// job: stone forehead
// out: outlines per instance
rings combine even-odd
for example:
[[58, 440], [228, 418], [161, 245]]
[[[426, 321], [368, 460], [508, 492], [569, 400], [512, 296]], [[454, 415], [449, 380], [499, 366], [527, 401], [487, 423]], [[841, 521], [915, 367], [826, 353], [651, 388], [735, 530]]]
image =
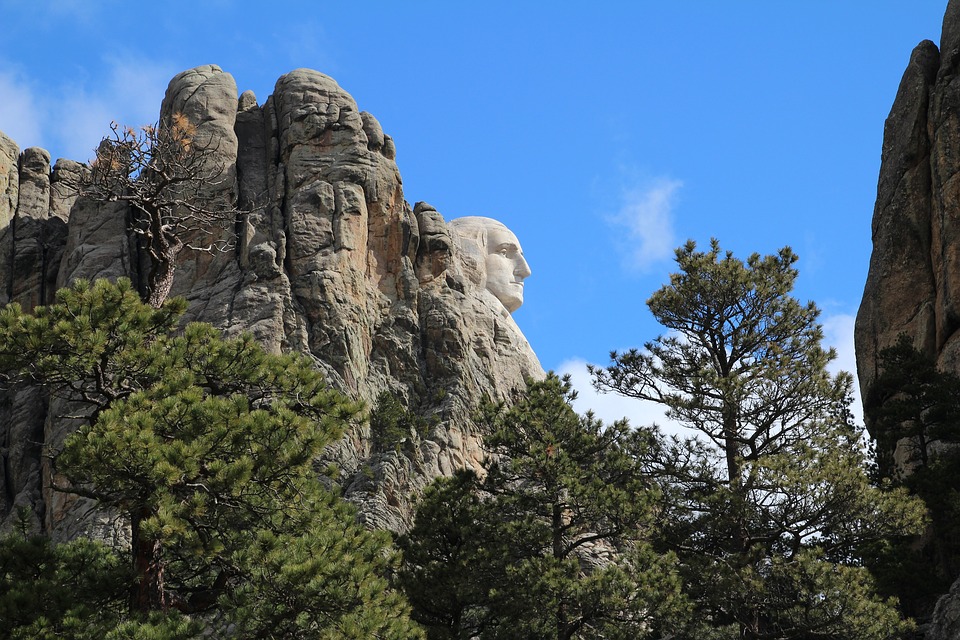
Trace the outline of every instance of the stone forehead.
[[493, 218], [478, 216], [467, 216], [452, 220], [447, 224], [451, 229], [460, 235], [465, 236], [471, 236], [485, 245], [487, 238], [487, 233], [494, 230], [501, 230], [512, 234], [513, 232], [503, 223]]

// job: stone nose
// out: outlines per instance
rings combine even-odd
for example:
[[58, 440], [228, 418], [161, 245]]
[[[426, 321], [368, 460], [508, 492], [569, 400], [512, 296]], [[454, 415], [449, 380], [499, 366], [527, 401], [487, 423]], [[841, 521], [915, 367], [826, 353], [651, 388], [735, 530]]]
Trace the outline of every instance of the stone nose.
[[514, 270], [514, 275], [522, 279], [527, 277], [531, 275], [531, 271], [529, 266], [524, 257], [521, 254], [517, 263]]

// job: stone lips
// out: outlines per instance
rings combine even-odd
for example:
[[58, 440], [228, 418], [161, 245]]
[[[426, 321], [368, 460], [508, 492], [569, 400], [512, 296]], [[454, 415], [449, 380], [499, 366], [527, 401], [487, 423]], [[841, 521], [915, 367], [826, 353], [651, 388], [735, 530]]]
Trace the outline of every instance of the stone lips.
[[[544, 372], [524, 337], [501, 303], [471, 281], [442, 215], [424, 202], [412, 208], [404, 199], [394, 143], [371, 114], [359, 111], [355, 102], [330, 76], [300, 68], [279, 78], [273, 94], [261, 106], [250, 91], [239, 96], [232, 76], [213, 64], [182, 72], [171, 81], [160, 111], [161, 120], [182, 112], [197, 126], [197, 137], [217, 141], [217, 158], [234, 178], [215, 195], [245, 211], [234, 228], [210, 230], [231, 245], [225, 252], [181, 252], [172, 292], [189, 300], [188, 320], [208, 321], [231, 335], [248, 330], [271, 352], [294, 350], [307, 354], [338, 388], [371, 404], [382, 391], [394, 393], [409, 407], [435, 424], [425, 437], [414, 433], [389, 451], [372, 451], [368, 427], [357, 428], [325, 455], [339, 470], [338, 482], [370, 526], [401, 531], [410, 525], [414, 499], [431, 480], [464, 467], [479, 468], [485, 454], [481, 434], [471, 421], [471, 412], [483, 397], [507, 401], [525, 387], [526, 377], [541, 378]], [[54, 291], [77, 278], [127, 276], [139, 283], [147, 265], [127, 228], [124, 206], [72, 199], [57, 188], [59, 172], [82, 172], [83, 166], [61, 159], [51, 175], [47, 153], [36, 148], [23, 151], [0, 133], [0, 298], [30, 307], [51, 302]], [[36, 527], [61, 539], [82, 533], [107, 536], [107, 517], [80, 522], [81, 506], [61, 494], [44, 493], [42, 446], [58, 444], [74, 426], [57, 417], [66, 411], [34, 388], [16, 391], [0, 411], [0, 442], [7, 443], [0, 459], [0, 516], [10, 525], [18, 505], [30, 508]]]

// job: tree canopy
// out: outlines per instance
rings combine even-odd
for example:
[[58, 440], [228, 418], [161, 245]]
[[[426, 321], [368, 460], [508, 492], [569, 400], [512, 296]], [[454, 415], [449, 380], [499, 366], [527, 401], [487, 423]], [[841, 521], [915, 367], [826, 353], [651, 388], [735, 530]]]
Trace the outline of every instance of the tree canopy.
[[399, 542], [405, 557], [400, 576], [414, 607], [414, 616], [426, 625], [433, 638], [653, 638], [659, 624], [683, 608], [671, 555], [657, 557], [644, 539], [655, 518], [653, 507], [657, 489], [646, 477], [636, 452], [649, 446], [645, 431], [631, 432], [624, 421], [606, 427], [591, 416], [578, 416], [570, 405], [573, 395], [569, 382], [550, 375], [545, 381], [533, 382], [512, 408], [488, 406], [479, 420], [492, 455], [486, 477], [481, 481], [470, 472], [436, 482], [419, 506], [413, 531]]
[[184, 302], [174, 299], [157, 308], [142, 303], [126, 279], [113, 284], [102, 279], [91, 285], [83, 281], [57, 293], [57, 303], [25, 313], [15, 304], [0, 311], [0, 369], [8, 381], [23, 380], [47, 386], [55, 397], [63, 399], [81, 426], [51, 455], [55, 489], [84, 496], [130, 525], [132, 570], [123, 625], [156, 624], [156, 616], [231, 627], [236, 638], [416, 637], [419, 630], [407, 619], [403, 599], [388, 587], [385, 576], [393, 562], [387, 534], [368, 532], [356, 523], [352, 509], [322, 485], [313, 464], [322, 447], [340, 437], [348, 423], [360, 419], [361, 407], [329, 388], [308, 360], [297, 355], [269, 355], [248, 335], [226, 340], [209, 325], [194, 323], [177, 328]]
[[688, 637], [884, 639], [905, 628], [893, 602], [877, 597], [871, 575], [858, 565], [857, 550], [863, 542], [919, 529], [923, 508], [901, 492], [885, 493], [870, 485], [860, 433], [849, 413], [852, 377], [845, 373], [831, 375], [826, 367], [836, 354], [821, 347], [823, 335], [814, 303], [802, 304], [790, 295], [797, 275], [795, 254], [787, 247], [770, 256], [751, 255], [745, 262], [722, 250], [715, 239], [704, 252], [691, 241], [676, 251], [678, 270], [648, 301], [649, 310], [668, 331], [643, 347], [613, 354], [610, 367], [593, 369], [596, 388], [659, 403], [668, 409], [667, 416], [697, 434], [685, 440], [674, 438], [651, 463], [664, 479], [663, 528], [658, 531], [659, 546], [679, 555], [687, 592], [698, 611]]

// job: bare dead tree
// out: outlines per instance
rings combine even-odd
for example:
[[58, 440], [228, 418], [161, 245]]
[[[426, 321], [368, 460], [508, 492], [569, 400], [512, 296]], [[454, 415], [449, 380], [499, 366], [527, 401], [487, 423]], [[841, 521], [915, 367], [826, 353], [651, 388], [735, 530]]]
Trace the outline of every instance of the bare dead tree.
[[166, 121], [138, 128], [111, 123], [112, 134], [101, 141], [91, 166], [78, 185], [79, 194], [101, 202], [126, 202], [131, 212], [129, 230], [139, 236], [148, 255], [150, 266], [143, 300], [158, 309], [171, 290], [177, 256], [184, 248], [211, 252], [226, 250], [231, 243], [221, 239], [221, 231], [235, 225], [238, 213], [232, 187], [233, 176], [219, 157], [219, 140], [198, 136], [196, 127], [183, 113], [175, 113]]

